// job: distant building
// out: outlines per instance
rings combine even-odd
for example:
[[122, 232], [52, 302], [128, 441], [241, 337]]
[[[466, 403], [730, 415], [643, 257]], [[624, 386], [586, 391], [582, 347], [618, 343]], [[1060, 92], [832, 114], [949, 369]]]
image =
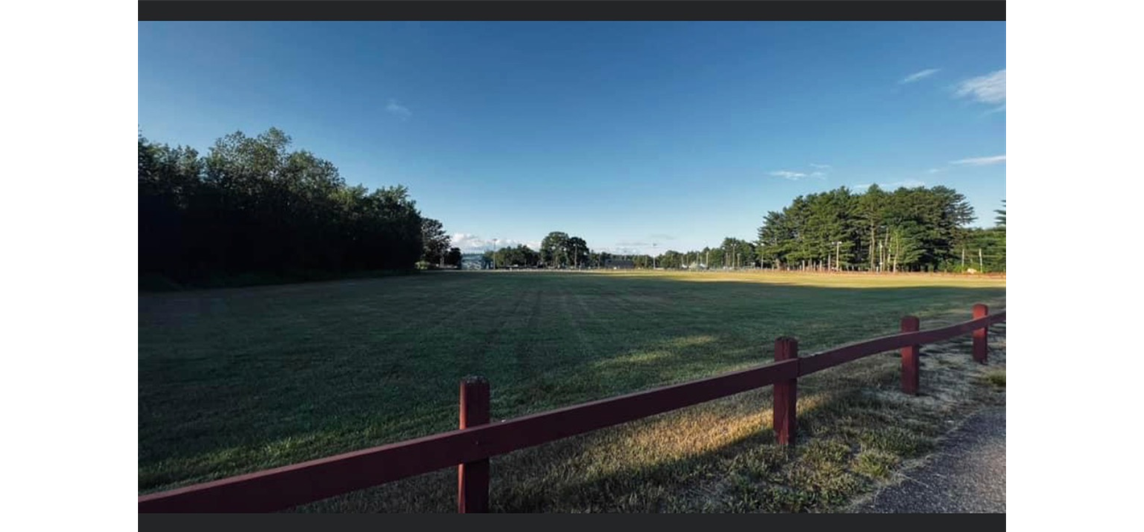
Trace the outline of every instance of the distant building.
[[462, 254], [461, 269], [467, 270], [482, 269], [486, 269], [487, 266], [483, 254], [469, 253], [471, 254]]

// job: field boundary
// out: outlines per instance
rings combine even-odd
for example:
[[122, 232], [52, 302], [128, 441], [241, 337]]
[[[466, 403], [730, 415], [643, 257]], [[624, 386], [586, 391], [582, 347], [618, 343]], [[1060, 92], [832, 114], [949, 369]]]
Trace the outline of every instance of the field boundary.
[[779, 445], [793, 445], [797, 427], [797, 378], [880, 353], [901, 349], [901, 390], [910, 396], [919, 394], [919, 346], [972, 333], [973, 338], [972, 357], [977, 363], [987, 364], [987, 327], [1005, 321], [1005, 311], [990, 315], [985, 304], [973, 306], [973, 320], [923, 332], [916, 316], [902, 317], [900, 333], [841, 346], [800, 358], [796, 338], [782, 337], [775, 340], [775, 362], [750, 369], [571, 406], [498, 422], [489, 422], [489, 382], [481, 377], [466, 377], [460, 384], [460, 429], [138, 497], [139, 513], [243, 513], [272, 512], [450, 467], [458, 467], [457, 509], [462, 513], [488, 512], [489, 496], [489, 458], [515, 451], [768, 386], [773, 386], [774, 428]]

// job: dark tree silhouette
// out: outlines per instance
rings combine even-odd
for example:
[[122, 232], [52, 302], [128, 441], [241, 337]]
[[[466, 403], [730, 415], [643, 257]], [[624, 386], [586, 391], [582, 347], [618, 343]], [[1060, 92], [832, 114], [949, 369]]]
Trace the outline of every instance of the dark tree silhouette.
[[423, 252], [422, 218], [405, 187], [397, 186], [370, 191], [362, 186], [347, 186], [334, 165], [306, 151], [290, 151], [291, 138], [274, 128], [254, 138], [238, 132], [219, 139], [204, 157], [189, 148], [153, 143], [140, 136], [138, 140], [140, 274], [157, 274], [180, 283], [209, 284], [221, 278], [236, 278], [251, 274], [293, 279], [366, 270], [410, 270]]

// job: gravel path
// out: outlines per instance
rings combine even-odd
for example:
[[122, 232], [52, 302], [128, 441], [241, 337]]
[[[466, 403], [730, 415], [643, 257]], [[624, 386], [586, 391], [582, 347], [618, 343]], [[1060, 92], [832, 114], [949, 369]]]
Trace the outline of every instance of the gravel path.
[[857, 506], [853, 511], [865, 513], [1005, 513], [1005, 437], [1006, 421], [1004, 408], [992, 408], [972, 416], [942, 443], [937, 453], [921, 466], [906, 473], [901, 482], [887, 487], [868, 501]]

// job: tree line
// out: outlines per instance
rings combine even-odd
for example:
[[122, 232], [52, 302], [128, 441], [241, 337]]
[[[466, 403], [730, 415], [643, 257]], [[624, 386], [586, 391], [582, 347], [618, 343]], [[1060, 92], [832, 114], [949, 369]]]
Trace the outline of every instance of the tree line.
[[[766, 213], [754, 242], [727, 236], [719, 246], [687, 251], [667, 250], [657, 255], [638, 254], [623, 256], [636, 268], [692, 269], [763, 268], [790, 270], [899, 272], [915, 271], [954, 272], [973, 270], [987, 272], [1005, 272], [1005, 208], [996, 210], [995, 225], [989, 228], [968, 228], [975, 219], [974, 210], [963, 195], [946, 186], [903, 188], [888, 192], [873, 184], [862, 194], [843, 188], [796, 197], [786, 208]], [[605, 268], [614, 255], [590, 250], [583, 239], [560, 232], [552, 232], [544, 239], [538, 252], [523, 245], [487, 252], [486, 261], [498, 267]]]
[[610, 254], [591, 251], [585, 239], [575, 236], [569, 236], [566, 232], [555, 231], [548, 234], [541, 243], [539, 250], [534, 250], [524, 245], [520, 245], [487, 251], [483, 254], [485, 265], [497, 268], [554, 268], [558, 269], [569, 268], [601, 268]]
[[786, 208], [766, 214], [753, 242], [728, 237], [717, 247], [685, 252], [670, 250], [650, 260], [655, 266], [667, 268], [764, 268], [790, 270], [900, 272], [910, 271], [957, 272], [971, 270], [990, 272], [1005, 272], [1005, 218], [1004, 201], [992, 228], [968, 228], [975, 219], [974, 211], [963, 195], [948, 187], [902, 187], [890, 192], [873, 185], [863, 193], [856, 193], [844, 187], [826, 192], [796, 197]]
[[203, 156], [193, 148], [152, 142], [140, 135], [138, 141], [139, 263], [141, 275], [157, 275], [180, 284], [210, 284], [229, 277], [269, 276], [290, 279], [363, 271], [414, 269], [418, 264], [460, 264], [460, 249], [449, 249], [449, 239], [438, 221], [422, 216], [405, 186], [382, 187], [372, 190], [360, 185], [349, 187], [332, 163], [304, 150], [290, 150], [291, 138], [273, 127], [254, 138], [238, 132], [222, 137]]
[[954, 272], [973, 270], [987, 272], [1005, 272], [1005, 218], [1004, 201], [991, 228], [968, 228], [975, 219], [974, 210], [963, 195], [946, 186], [902, 188], [888, 192], [873, 184], [863, 193], [856, 193], [844, 187], [825, 192], [796, 197], [786, 208], [766, 213], [754, 242], [728, 237], [717, 247], [684, 252], [669, 250], [660, 255], [637, 262], [639, 268], [649, 260], [658, 267], [691, 269], [708, 268], [765, 268], [787, 270], [899, 272], [911, 271]]
[[974, 211], [962, 194], [944, 186], [903, 188], [888, 192], [874, 185], [859, 195], [844, 187], [826, 192], [797, 197], [784, 210], [768, 212], [758, 232], [758, 258], [761, 266], [792, 269], [860, 270], [884, 272], [915, 271], [959, 271], [971, 268], [1004, 271], [1004, 233], [996, 228], [987, 230], [968, 228], [975, 219]]
[[429, 218], [423, 218], [421, 228], [423, 247], [421, 259], [417, 264], [418, 268], [425, 269], [436, 267], [460, 267], [462, 259], [462, 253], [460, 249], [455, 247], [450, 247], [451, 240], [440, 221]]
[[[222, 137], [202, 156], [193, 148], [154, 143], [139, 135], [139, 272], [190, 285], [214, 284], [217, 279], [255, 275], [294, 280], [356, 272], [461, 266], [462, 256], [438, 220], [423, 216], [403, 185], [374, 189], [348, 185], [332, 163], [304, 150], [290, 150], [291, 138], [273, 128], [253, 138], [239, 132]], [[766, 268], [793, 270], [934, 271], [1005, 271], [1005, 216], [1004, 201], [992, 228], [969, 228], [975, 213], [962, 194], [946, 187], [916, 187], [885, 191], [875, 185], [860, 194], [844, 188], [797, 197], [784, 209], [767, 213], [754, 241], [728, 237], [718, 246], [689, 251], [667, 250], [659, 255], [618, 255], [592, 250], [584, 239], [558, 230], [547, 234], [537, 251], [521, 245], [485, 252], [485, 264], [501, 268], [606, 268], [622, 257], [625, 267], [681, 269]]]

